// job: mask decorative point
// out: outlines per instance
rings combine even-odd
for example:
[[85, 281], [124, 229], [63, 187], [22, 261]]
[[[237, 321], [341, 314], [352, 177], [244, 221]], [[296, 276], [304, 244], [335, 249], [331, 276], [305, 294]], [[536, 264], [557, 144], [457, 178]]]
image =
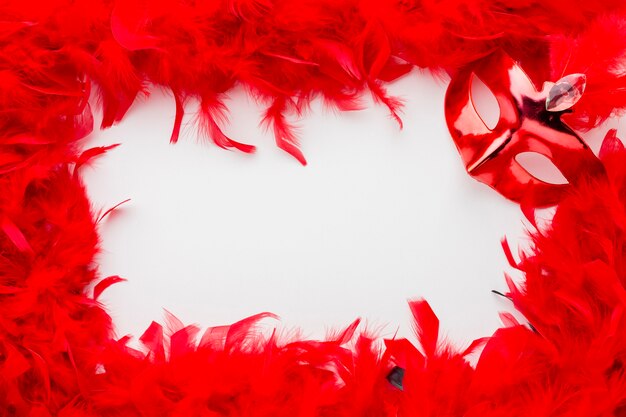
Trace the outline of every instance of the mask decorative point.
[[574, 106], [581, 98], [586, 86], [586, 76], [583, 74], [572, 74], [562, 78], [551, 86], [546, 99], [546, 110], [552, 112], [559, 112], [567, 110]]
[[[546, 83], [539, 92], [528, 76], [514, 60], [502, 51], [498, 51], [461, 70], [453, 76], [447, 91], [445, 101], [445, 113], [447, 125], [469, 174], [478, 180], [492, 187], [506, 198], [519, 203], [532, 196], [532, 204], [538, 207], [557, 204], [570, 184], [553, 184], [540, 180], [525, 169], [516, 159], [520, 153], [535, 152], [549, 158], [571, 184], [583, 173], [595, 172], [604, 173], [602, 164], [582, 139], [560, 119], [563, 112], [570, 109], [582, 96], [586, 82], [585, 74], [574, 74], [564, 77], [555, 83]], [[494, 94], [500, 110], [500, 117], [495, 127], [489, 128], [479, 114], [472, 99], [471, 86], [474, 77], [478, 77]]]

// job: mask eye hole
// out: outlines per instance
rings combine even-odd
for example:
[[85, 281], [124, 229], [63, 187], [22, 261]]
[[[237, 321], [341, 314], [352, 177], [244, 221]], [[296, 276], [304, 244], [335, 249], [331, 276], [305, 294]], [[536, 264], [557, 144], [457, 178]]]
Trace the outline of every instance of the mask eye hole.
[[515, 159], [527, 172], [539, 180], [549, 184], [560, 185], [568, 184], [568, 181], [554, 163], [549, 158], [542, 154], [535, 152], [524, 152], [517, 155]]
[[492, 130], [496, 127], [500, 118], [500, 110], [498, 102], [494, 94], [484, 82], [477, 76], [473, 75], [471, 83], [470, 92], [472, 103], [478, 114], [488, 128]]

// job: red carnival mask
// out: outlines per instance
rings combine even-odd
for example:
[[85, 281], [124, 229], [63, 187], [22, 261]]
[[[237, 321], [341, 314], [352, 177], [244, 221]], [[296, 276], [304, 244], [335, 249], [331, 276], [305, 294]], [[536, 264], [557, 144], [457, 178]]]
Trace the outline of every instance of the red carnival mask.
[[[585, 85], [585, 76], [581, 74], [568, 75], [555, 83], [546, 82], [539, 92], [528, 76], [509, 56], [502, 52], [496, 52], [463, 69], [453, 76], [447, 91], [445, 102], [446, 122], [469, 174], [478, 180], [490, 186], [507, 198], [518, 203], [525, 199], [531, 199], [533, 206], [546, 206], [556, 204], [570, 184], [553, 184], [542, 181], [527, 171], [515, 158], [523, 152], [536, 152], [549, 158], [571, 184], [575, 182], [581, 173], [602, 172], [603, 168], [596, 156], [579, 136], [561, 120], [561, 115], [575, 104], [583, 93]], [[472, 99], [471, 88], [474, 75], [478, 77], [494, 94], [500, 110], [500, 117], [495, 127], [490, 129], [478, 113]]]

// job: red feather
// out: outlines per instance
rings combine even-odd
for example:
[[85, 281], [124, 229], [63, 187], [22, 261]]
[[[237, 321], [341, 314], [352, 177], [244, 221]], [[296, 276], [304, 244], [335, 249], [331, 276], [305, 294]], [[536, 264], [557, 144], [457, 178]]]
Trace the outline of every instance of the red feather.
[[98, 300], [99, 296], [109, 287], [117, 283], [126, 281], [125, 279], [118, 276], [111, 276], [106, 278], [105, 278], [99, 282], [94, 286], [93, 295], [93, 300]]
[[439, 331], [439, 321], [428, 303], [424, 300], [410, 302], [409, 305], [415, 321], [416, 331], [419, 341], [424, 350], [426, 357], [433, 357], [437, 350]]

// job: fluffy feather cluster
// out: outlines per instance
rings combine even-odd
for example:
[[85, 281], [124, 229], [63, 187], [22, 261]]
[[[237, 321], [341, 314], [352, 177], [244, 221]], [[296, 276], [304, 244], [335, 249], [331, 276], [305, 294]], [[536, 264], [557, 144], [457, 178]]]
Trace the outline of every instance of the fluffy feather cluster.
[[[390, 416], [626, 416], [626, 152], [613, 134], [608, 135], [600, 154], [608, 175], [580, 180], [558, 207], [552, 225], [533, 234], [534, 248], [513, 265], [526, 275], [521, 288], [509, 282], [509, 297], [530, 323], [521, 323], [503, 313], [504, 327], [461, 352], [440, 343], [438, 319], [425, 301], [410, 302], [420, 346], [402, 340], [380, 340], [358, 331], [358, 321], [325, 341], [296, 340], [284, 342], [254, 330], [261, 315], [202, 333], [170, 316], [165, 327], [155, 323], [140, 337], [144, 349], [131, 349], [127, 338], [115, 339], [110, 318], [98, 302], [98, 296], [120, 277], [99, 278], [96, 265], [98, 216], [92, 213], [78, 174], [81, 165], [108, 149], [100, 148], [80, 152], [80, 142], [93, 128], [89, 97], [96, 97], [104, 112], [103, 128], [121, 120], [138, 95], [147, 94], [148, 82], [170, 89], [178, 107], [171, 140], [176, 142], [187, 98], [200, 99], [200, 126], [220, 146], [250, 152], [255, 149], [225, 136], [221, 128], [228, 114], [222, 99], [238, 83], [268, 106], [264, 121], [275, 130], [277, 144], [304, 163], [287, 117], [305, 110], [308, 102], [318, 95], [342, 110], [358, 108], [360, 95], [368, 91], [397, 117], [400, 102], [386, 93], [383, 84], [407, 73], [415, 66], [448, 73], [501, 47], [517, 58], [535, 79], [559, 78], [563, 73], [586, 72], [589, 88], [568, 122], [587, 129], [626, 107], [626, 7], [622, 0], [586, 1], [345, 0], [87, 1], [54, 0], [29, 2], [6, 0], [0, 4], [0, 416], [67, 417], [126, 416], [269, 416]], [[476, 367], [466, 357], [482, 348]]]
[[138, 95], [147, 94], [149, 82], [171, 90], [176, 102], [177, 113], [171, 140], [176, 142], [183, 117], [185, 100], [193, 96], [201, 101], [200, 127], [218, 146], [252, 152], [255, 148], [227, 137], [221, 129], [228, 115], [222, 99], [238, 83], [267, 106], [263, 122], [274, 130], [277, 144], [305, 164], [287, 116], [303, 112], [312, 98], [320, 95], [331, 105], [344, 110], [360, 108], [359, 97], [367, 90], [399, 120], [400, 101], [386, 93], [384, 83], [398, 78], [416, 66], [444, 73], [502, 48], [519, 61], [537, 80], [558, 79], [564, 71], [588, 73], [588, 93], [579, 105], [575, 123], [590, 127], [626, 105], [623, 59], [626, 52], [626, 6], [622, 0], [605, 0], [601, 2], [519, 0], [515, 1], [349, 0], [216, 0], [206, 1], [184, 0], [80, 0], [21, 1], [4, 0], [0, 7], [0, 129], [6, 134], [34, 133], [53, 141], [76, 139], [90, 131], [92, 122], [88, 99], [93, 85], [104, 111], [103, 129], [121, 120]]

